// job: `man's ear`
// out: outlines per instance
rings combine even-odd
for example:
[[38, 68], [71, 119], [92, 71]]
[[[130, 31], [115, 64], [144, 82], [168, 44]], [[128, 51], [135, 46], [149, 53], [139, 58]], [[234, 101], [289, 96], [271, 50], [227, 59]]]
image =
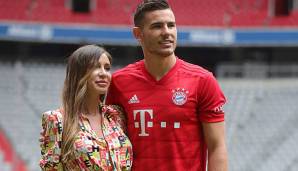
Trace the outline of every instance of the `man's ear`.
[[132, 29], [134, 37], [140, 42], [141, 40], [141, 28], [139, 27], [133, 27], [133, 31]]

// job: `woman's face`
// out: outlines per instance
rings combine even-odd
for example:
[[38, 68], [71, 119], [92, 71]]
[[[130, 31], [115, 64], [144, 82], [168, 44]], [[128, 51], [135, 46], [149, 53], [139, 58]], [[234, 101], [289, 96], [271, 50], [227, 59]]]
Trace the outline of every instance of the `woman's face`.
[[95, 93], [99, 95], [100, 94], [105, 94], [107, 91], [111, 81], [111, 72], [110, 74], [111, 65], [110, 61], [107, 55], [105, 53], [101, 55], [95, 68], [92, 72], [89, 79], [88, 80], [88, 89], [89, 93]]

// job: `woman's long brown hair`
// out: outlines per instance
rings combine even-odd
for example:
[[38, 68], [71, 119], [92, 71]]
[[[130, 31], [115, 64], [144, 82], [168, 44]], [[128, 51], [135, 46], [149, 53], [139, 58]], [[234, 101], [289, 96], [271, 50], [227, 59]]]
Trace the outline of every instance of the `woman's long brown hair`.
[[79, 131], [79, 115], [86, 110], [86, 105], [83, 103], [86, 101], [87, 89], [87, 82], [90, 75], [94, 68], [98, 63], [100, 57], [104, 52], [112, 63], [112, 59], [110, 54], [101, 47], [94, 45], [86, 45], [79, 48], [75, 51], [72, 54], [68, 59], [66, 71], [66, 75], [62, 94], [63, 114], [63, 128], [61, 150], [61, 160], [65, 168], [66, 166], [65, 164], [73, 158], [74, 150], [74, 143]]

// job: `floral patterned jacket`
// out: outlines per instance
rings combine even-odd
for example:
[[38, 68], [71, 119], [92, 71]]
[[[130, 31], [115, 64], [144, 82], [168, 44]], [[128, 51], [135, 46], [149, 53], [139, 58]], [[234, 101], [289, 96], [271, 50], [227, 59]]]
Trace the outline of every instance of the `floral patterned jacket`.
[[[123, 118], [120, 117], [124, 115], [116, 106], [110, 105], [102, 107], [102, 112], [104, 115], [103, 124], [102, 126], [104, 138], [99, 138], [91, 128], [89, 121], [83, 114], [81, 114], [79, 123], [81, 129], [78, 134], [74, 143], [75, 153], [74, 159], [65, 165], [69, 170], [92, 171], [100, 171], [98, 170], [110, 171], [131, 170], [132, 164], [132, 148], [131, 143], [126, 135], [125, 136], [124, 129]], [[61, 110], [57, 109], [57, 110], [45, 112], [42, 116], [42, 128], [40, 140], [41, 154], [40, 167], [46, 171], [63, 171], [63, 166], [60, 160], [61, 156], [62, 126], [63, 119]]]

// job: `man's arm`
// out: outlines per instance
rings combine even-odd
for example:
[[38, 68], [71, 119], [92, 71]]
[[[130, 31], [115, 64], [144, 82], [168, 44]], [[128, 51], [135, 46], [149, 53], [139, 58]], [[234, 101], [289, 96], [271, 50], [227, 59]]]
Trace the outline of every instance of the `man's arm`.
[[203, 127], [204, 135], [208, 150], [208, 171], [227, 171], [228, 169], [228, 163], [227, 150], [225, 142], [225, 126], [224, 122], [217, 122], [215, 123], [203, 123]]

